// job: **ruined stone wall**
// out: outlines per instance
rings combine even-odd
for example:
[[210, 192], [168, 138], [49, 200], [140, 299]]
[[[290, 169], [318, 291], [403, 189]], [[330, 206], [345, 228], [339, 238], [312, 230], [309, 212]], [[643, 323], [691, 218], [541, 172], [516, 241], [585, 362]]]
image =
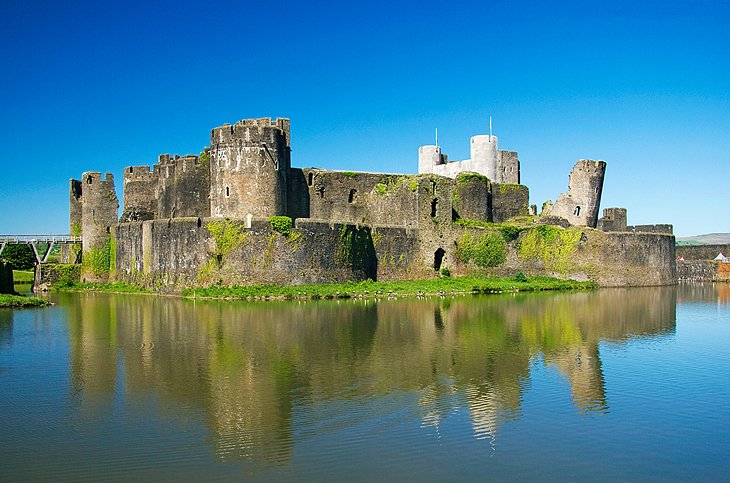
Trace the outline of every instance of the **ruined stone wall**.
[[287, 197], [289, 191], [288, 180], [290, 168], [289, 121], [285, 119], [255, 119], [240, 121], [234, 125], [225, 125], [211, 130], [210, 210], [211, 216], [244, 219], [248, 217], [264, 217], [286, 214], [288, 206]]
[[372, 236], [377, 262], [377, 275], [376, 280], [380, 281], [395, 280], [404, 280], [418, 278], [428, 278], [435, 275], [434, 270], [421, 262], [414, 255], [420, 252], [419, 231], [415, 229], [391, 226], [379, 226], [372, 229]]
[[567, 220], [571, 225], [580, 226], [596, 227], [601, 197], [606, 165], [605, 161], [580, 160], [575, 165], [569, 176], [569, 185], [568, 192], [561, 194], [552, 208], [547, 213], [543, 210], [544, 215], [561, 217]]
[[461, 173], [455, 180], [452, 199], [453, 203], [453, 219], [475, 220], [488, 222], [492, 220], [491, 193], [490, 183], [487, 177], [473, 173]]
[[291, 168], [289, 175], [289, 181], [287, 201], [288, 205], [287, 211], [287, 215], [293, 219], [300, 218], [311, 218], [310, 213], [310, 192], [305, 173], [303, 169], [295, 168]]
[[81, 228], [83, 240], [82, 249], [82, 282], [107, 282], [110, 263], [109, 243], [111, 227], [117, 223], [119, 205], [115, 190], [113, 174], [109, 173], [103, 179], [100, 172], [93, 171], [83, 173], [81, 182], [81, 205], [82, 209]]
[[600, 218], [597, 223], [596, 228], [603, 231], [627, 231], [627, 212], [626, 208], [605, 208], [603, 211], [603, 217]]
[[268, 220], [255, 219], [247, 229], [244, 220], [178, 218], [119, 224], [116, 233], [116, 276], [119, 280], [165, 291], [178, 291], [191, 286], [212, 284], [220, 281], [225, 284], [259, 284], [264, 283], [293, 284], [354, 281], [377, 278], [377, 265], [370, 228], [358, 228], [353, 225], [321, 223], [308, 220], [299, 220], [289, 237], [273, 231]]
[[370, 194], [380, 182], [384, 186], [397, 181], [397, 176], [372, 173], [339, 172], [314, 169], [303, 169], [302, 171], [307, 187], [310, 218], [317, 220], [324, 220], [348, 223], [366, 223], [369, 218], [369, 209], [368, 202]]
[[82, 195], [82, 184], [80, 180], [70, 179], [69, 185], [69, 201], [70, 215], [69, 219], [70, 227], [69, 234], [75, 236], [81, 236], [82, 216], [82, 203], [81, 199]]
[[211, 190], [209, 161], [201, 160], [197, 155], [175, 156], [164, 154], [159, 156], [159, 163], [156, 167], [158, 174], [157, 194], [158, 204], [157, 210], [158, 218], [204, 217], [210, 216], [210, 200], [209, 195]]
[[131, 166], [124, 169], [123, 188], [123, 203], [124, 209], [121, 217], [121, 221], [139, 221], [153, 219], [157, 216], [158, 208], [158, 200], [157, 196], [158, 186], [158, 171], [157, 166], [152, 170], [147, 166]]
[[582, 280], [594, 280], [601, 286], [646, 286], [675, 284], [677, 280], [674, 237], [658, 234], [610, 233], [588, 228], [574, 227], [568, 229], [546, 226], [539, 226], [521, 232], [518, 239], [512, 242], [505, 264], [497, 269], [494, 273], [507, 274], [519, 271], [529, 275], [543, 275]]
[[502, 223], [515, 216], [523, 216], [529, 214], [529, 191], [526, 186], [514, 184], [500, 184], [492, 183], [491, 188], [491, 209], [492, 221], [496, 223]]
[[672, 235], [673, 233], [673, 225], [669, 224], [656, 224], [652, 225], [635, 225], [626, 227], [626, 231], [637, 233], [652, 233]]
[[713, 260], [720, 253], [724, 254], [725, 256], [730, 257], [730, 244], [718, 244], [714, 245], [681, 245], [676, 247], [677, 257], [681, 257], [687, 260]]
[[520, 184], [520, 164], [517, 152], [511, 151], [500, 150], [499, 153], [500, 156], [498, 164], [497, 182], [507, 184]]

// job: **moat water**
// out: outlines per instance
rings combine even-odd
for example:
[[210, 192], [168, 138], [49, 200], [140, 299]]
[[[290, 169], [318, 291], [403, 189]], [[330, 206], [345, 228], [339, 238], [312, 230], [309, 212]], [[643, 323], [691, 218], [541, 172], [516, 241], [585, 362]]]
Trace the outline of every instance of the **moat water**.
[[367, 301], [274, 302], [270, 303], [206, 302], [152, 296], [95, 294], [52, 294], [53, 308], [0, 311], [0, 480], [309, 480], [322, 481], [599, 480], [729, 480], [730, 470], [730, 284], [633, 289], [606, 289], [593, 292]]

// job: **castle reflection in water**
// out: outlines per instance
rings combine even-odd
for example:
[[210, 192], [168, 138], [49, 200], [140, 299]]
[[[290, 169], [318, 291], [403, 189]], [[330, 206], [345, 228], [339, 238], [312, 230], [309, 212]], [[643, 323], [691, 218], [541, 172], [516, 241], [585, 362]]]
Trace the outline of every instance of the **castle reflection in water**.
[[198, 416], [211, 431], [215, 453], [223, 460], [249, 458], [275, 464], [291, 457], [294, 433], [314, 435], [379, 417], [389, 408], [371, 404], [374, 397], [413, 398], [412, 410], [424, 432], [441, 431], [442, 424], [456, 411], [468, 412], [475, 438], [495, 441], [501, 422], [520, 417], [523, 394], [535, 367], [555, 368], [569, 383], [572, 401], [578, 412], [593, 413], [608, 410], [600, 353], [601, 343], [621, 343], [635, 337], [661, 337], [674, 332], [680, 288], [605, 289], [594, 292], [371, 301], [272, 302], [267, 303], [205, 302], [156, 297], [95, 294], [61, 295], [70, 337], [71, 389], [77, 412], [105, 414], [121, 397], [127, 405], [154, 399], [160, 412], [174, 419], [180, 411]]

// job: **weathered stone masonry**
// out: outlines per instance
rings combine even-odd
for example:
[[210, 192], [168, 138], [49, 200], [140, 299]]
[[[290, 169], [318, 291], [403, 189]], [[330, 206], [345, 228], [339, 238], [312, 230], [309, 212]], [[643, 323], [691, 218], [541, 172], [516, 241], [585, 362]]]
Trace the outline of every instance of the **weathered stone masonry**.
[[[508, 275], [520, 272], [597, 280], [601, 285], [652, 285], [673, 283], [676, 278], [672, 235], [631, 234], [622, 209], [613, 209], [599, 222], [597, 217], [605, 168], [603, 161], [580, 161], [571, 173], [569, 190], [541, 219], [556, 219], [571, 229], [540, 228], [539, 219], [529, 216], [529, 191], [520, 184], [520, 167], [517, 152], [498, 150], [496, 136], [473, 136], [471, 160], [449, 163], [436, 145], [419, 148], [419, 175], [350, 172], [291, 167], [291, 143], [289, 119], [249, 119], [211, 130], [210, 143], [199, 155], [160, 155], [157, 166], [132, 166], [124, 170], [124, 213], [118, 225], [112, 175], [102, 181], [99, 173], [85, 173], [81, 181], [70, 181], [71, 225], [80, 229], [84, 237], [85, 280], [121, 280], [161, 290], [179, 290], [191, 285], [224, 284], [335, 282], [366, 279], [393, 280], [437, 276], [442, 267], [457, 275], [476, 271]], [[107, 247], [107, 273], [98, 273], [99, 246]], [[503, 232], [488, 223], [502, 223], [523, 216], [522, 222]], [[292, 229], [276, 228], [273, 217], [294, 218]], [[599, 223], [606, 232], [591, 229]]]

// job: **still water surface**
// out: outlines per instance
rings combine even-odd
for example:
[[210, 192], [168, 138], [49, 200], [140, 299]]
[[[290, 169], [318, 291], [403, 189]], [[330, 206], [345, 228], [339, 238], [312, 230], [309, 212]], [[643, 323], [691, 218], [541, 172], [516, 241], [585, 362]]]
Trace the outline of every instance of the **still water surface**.
[[729, 480], [730, 464], [730, 284], [633, 289], [605, 289], [594, 292], [395, 300], [250, 303], [189, 301], [163, 297], [98, 294], [54, 294], [55, 307], [29, 310], [0, 310], [0, 480], [204, 480], [217, 479], [290, 480], [651, 480]]

